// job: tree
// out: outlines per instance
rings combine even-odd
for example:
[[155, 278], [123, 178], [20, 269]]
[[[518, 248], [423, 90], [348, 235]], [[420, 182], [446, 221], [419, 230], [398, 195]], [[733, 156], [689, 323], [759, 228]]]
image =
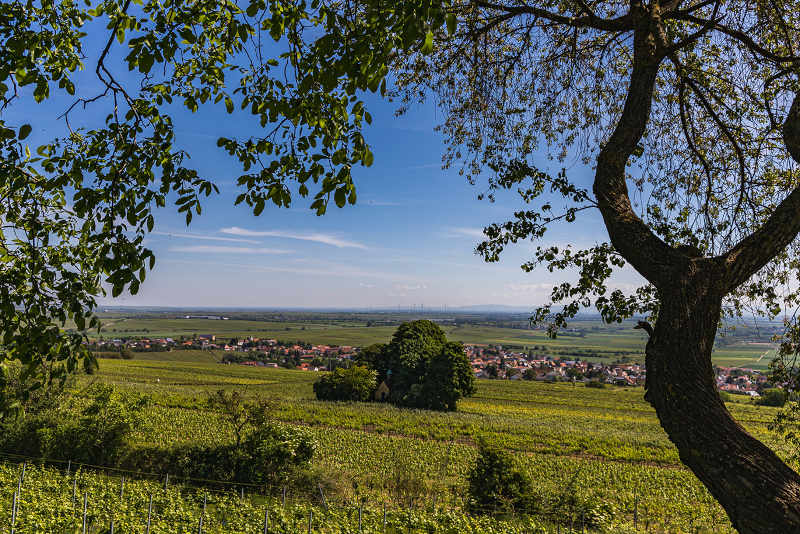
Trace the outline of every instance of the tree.
[[[797, 237], [800, 227], [800, 52], [796, 2], [747, 3], [739, 0], [620, 2], [597, 1], [533, 2], [475, 0], [450, 5], [456, 21], [433, 35], [432, 55], [406, 54], [395, 64], [402, 93], [409, 103], [430, 94], [443, 112], [441, 130], [446, 137], [445, 166], [456, 165], [473, 181], [489, 173], [486, 199], [508, 190], [518, 191], [527, 205], [508, 220], [485, 227], [485, 240], [476, 249], [488, 261], [497, 261], [506, 247], [523, 239], [541, 239], [554, 224], [573, 222], [591, 210], [600, 213], [610, 240], [586, 249], [541, 245], [523, 268], [572, 269], [578, 280], [555, 286], [550, 299], [564, 306], [557, 314], [545, 306], [533, 318], [549, 322], [553, 334], [581, 309], [593, 305], [609, 323], [641, 312], [651, 320], [640, 325], [649, 335], [646, 350], [646, 396], [682, 460], [720, 502], [736, 529], [746, 534], [800, 531], [800, 476], [733, 419], [716, 391], [710, 357], [720, 320], [750, 310], [768, 318], [800, 303], [795, 279], [800, 268]], [[587, 162], [595, 176], [590, 188], [563, 170], [550, 171], [548, 164], [567, 160]], [[628, 264], [645, 280], [638, 290], [628, 293], [611, 287], [611, 275]]]
[[469, 495], [468, 508], [472, 513], [481, 514], [492, 514], [525, 513], [531, 506], [533, 494], [531, 481], [525, 473], [516, 465], [508, 452], [496, 446], [488, 444], [485, 440], [480, 440], [477, 461], [468, 476], [469, 486], [468, 491]]
[[497, 366], [493, 363], [486, 365], [484, 371], [486, 375], [490, 378], [498, 378], [499, 374], [499, 371]]
[[[428, 320], [418, 320], [403, 323], [398, 328], [386, 348], [387, 358], [390, 374], [390, 398], [393, 403], [404, 405], [417, 406], [416, 400], [422, 381], [428, 370], [428, 366], [432, 359], [441, 352], [447, 342], [445, 334], [438, 325]], [[412, 395], [411, 392], [413, 386], [418, 386]]]
[[419, 388], [419, 394], [413, 402], [419, 407], [428, 409], [452, 411], [456, 409], [458, 400], [463, 397], [470, 396], [475, 393], [475, 379], [473, 371], [462, 344], [455, 342], [447, 342], [439, 353], [434, 356], [428, 364], [426, 373]]

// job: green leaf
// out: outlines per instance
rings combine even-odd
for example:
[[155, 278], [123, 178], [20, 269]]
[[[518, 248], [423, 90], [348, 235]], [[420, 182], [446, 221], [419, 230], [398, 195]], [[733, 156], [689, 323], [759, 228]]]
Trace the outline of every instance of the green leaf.
[[139, 59], [138, 64], [138, 70], [142, 73], [148, 73], [151, 69], [154, 63], [155, 57], [151, 54], [147, 53], [143, 53]]
[[30, 124], [24, 124], [24, 125], [20, 127], [18, 137], [19, 140], [23, 140], [28, 137], [32, 130], [32, 128]]
[[446, 16], [446, 22], [448, 33], [449, 35], [453, 35], [456, 30], [456, 22], [457, 24], [456, 16], [451, 13]]
[[421, 51], [425, 55], [430, 54], [433, 50], [433, 32], [430, 30], [428, 30]]

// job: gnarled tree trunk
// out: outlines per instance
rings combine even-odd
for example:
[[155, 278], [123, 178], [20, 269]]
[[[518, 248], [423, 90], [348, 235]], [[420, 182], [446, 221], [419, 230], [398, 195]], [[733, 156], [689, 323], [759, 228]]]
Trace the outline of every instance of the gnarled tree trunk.
[[785, 534], [800, 531], [800, 477], [783, 462], [768, 448], [749, 434], [732, 418], [718, 394], [711, 362], [711, 356], [724, 290], [708, 272], [690, 272], [662, 290], [659, 317], [646, 349], [647, 380], [646, 398], [655, 408], [662, 426], [678, 449], [681, 460], [705, 485], [727, 512], [735, 528], [745, 534]]

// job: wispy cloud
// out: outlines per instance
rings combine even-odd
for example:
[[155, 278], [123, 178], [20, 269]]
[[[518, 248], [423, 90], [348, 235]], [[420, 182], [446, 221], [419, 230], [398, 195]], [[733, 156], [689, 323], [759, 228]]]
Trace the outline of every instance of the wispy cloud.
[[485, 235], [483, 234], [483, 230], [479, 228], [461, 227], [446, 227], [443, 233], [444, 233], [445, 237], [452, 238], [456, 238], [467, 237], [475, 239], [484, 239]]
[[340, 248], [349, 248], [368, 249], [366, 245], [357, 242], [344, 239], [330, 234], [318, 233], [299, 233], [277, 230], [258, 231], [245, 229], [237, 227], [222, 228], [220, 232], [225, 234], [248, 237], [273, 237], [315, 242], [324, 244]]
[[193, 246], [183, 246], [173, 247], [168, 250], [173, 252], [192, 253], [219, 254], [245, 254], [250, 255], [273, 254], [287, 254], [293, 252], [289, 250], [266, 248], [246, 247], [224, 246], [202, 245], [197, 245]]
[[248, 243], [255, 244], [259, 242], [257, 240], [240, 238], [214, 236], [199, 234], [180, 232], [172, 232], [154, 231], [150, 234], [170, 237], [192, 239], [199, 240], [218, 241], [231, 242]]
[[441, 169], [442, 167], [442, 163], [431, 163], [427, 164], [415, 165], [406, 167], [406, 168], [411, 170], [430, 169]]

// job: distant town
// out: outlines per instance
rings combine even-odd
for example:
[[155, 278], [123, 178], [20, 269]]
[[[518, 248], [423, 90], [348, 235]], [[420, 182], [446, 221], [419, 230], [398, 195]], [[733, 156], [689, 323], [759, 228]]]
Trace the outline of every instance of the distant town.
[[[93, 341], [88, 347], [102, 357], [133, 357], [133, 352], [155, 352], [177, 350], [210, 350], [225, 351], [220, 363], [259, 367], [282, 367], [314, 372], [327, 371], [339, 367], [352, 365], [359, 351], [360, 347], [327, 345], [251, 337], [243, 339], [219, 339], [215, 334], [200, 334], [187, 338], [121, 338]], [[645, 366], [638, 363], [588, 361], [577, 357], [573, 359], [540, 355], [533, 349], [525, 351], [507, 349], [500, 345], [466, 344], [465, 349], [477, 378], [492, 379], [596, 383], [620, 386], [644, 386], [646, 376]], [[759, 397], [761, 392], [771, 386], [766, 375], [758, 370], [744, 368], [715, 366], [716, 381], [720, 390], [728, 393]]]

